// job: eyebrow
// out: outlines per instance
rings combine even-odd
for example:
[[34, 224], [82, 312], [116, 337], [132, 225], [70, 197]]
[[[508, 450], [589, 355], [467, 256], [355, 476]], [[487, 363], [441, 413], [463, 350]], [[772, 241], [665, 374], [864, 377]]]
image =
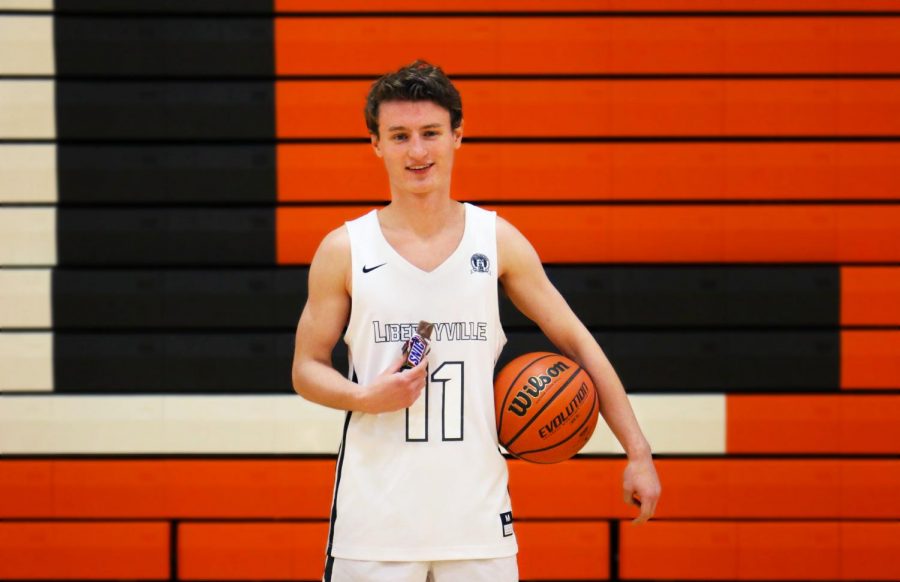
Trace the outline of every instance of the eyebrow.
[[[387, 127], [387, 131], [392, 132], [392, 131], [407, 130], [406, 126], [392, 126], [388, 128]], [[434, 124], [429, 124], [421, 127], [421, 129], [425, 129], [440, 128], [442, 124], [438, 123], [432, 123]]]

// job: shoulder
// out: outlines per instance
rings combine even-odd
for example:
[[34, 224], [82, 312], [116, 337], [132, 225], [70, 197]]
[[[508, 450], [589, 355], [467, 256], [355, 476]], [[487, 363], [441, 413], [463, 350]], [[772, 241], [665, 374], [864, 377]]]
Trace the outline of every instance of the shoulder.
[[346, 225], [342, 225], [327, 234], [320, 243], [312, 262], [321, 257], [331, 260], [340, 260], [343, 256], [348, 262], [350, 258], [350, 239], [348, 230]]
[[514, 237], [522, 236], [519, 230], [504, 218], [498, 214], [496, 218], [496, 227], [498, 243], [502, 240], [505, 242]]
[[310, 265], [310, 282], [317, 281], [325, 281], [340, 282], [349, 289], [349, 278], [351, 267], [351, 251], [349, 234], [346, 226], [342, 225], [328, 233], [322, 240], [317, 249]]
[[511, 271], [533, 263], [538, 257], [534, 248], [525, 236], [513, 225], [505, 219], [498, 215], [496, 221], [497, 250], [499, 265], [499, 273], [500, 277]]

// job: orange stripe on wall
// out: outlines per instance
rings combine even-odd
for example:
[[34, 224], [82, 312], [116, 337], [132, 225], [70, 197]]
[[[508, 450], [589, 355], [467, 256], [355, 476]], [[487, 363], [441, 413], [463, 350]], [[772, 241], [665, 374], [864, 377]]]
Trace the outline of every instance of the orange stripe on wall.
[[[895, 162], [900, 156], [900, 144], [888, 143], [615, 143], [611, 144], [593, 143], [465, 143], [454, 160], [453, 192], [456, 199], [475, 201], [650, 200], [757, 200], [900, 199], [900, 170]], [[282, 201], [373, 201], [390, 199], [388, 182], [382, 162], [373, 153], [369, 144], [281, 144], [277, 145], [278, 199]]]
[[58, 514], [55, 505], [55, 484], [53, 478], [55, 470], [54, 461], [31, 461], [0, 459], [0, 518], [49, 517], [59, 517], [64, 514]]
[[845, 389], [893, 389], [900, 388], [900, 331], [870, 331], [841, 331], [841, 387]]
[[845, 326], [850, 325], [900, 325], [900, 267], [842, 267], [840, 271], [841, 285], [841, 324]]
[[[153, 460], [0, 460], [0, 519], [143, 518], [273, 518], [326, 520], [329, 515], [334, 477], [334, 460]], [[667, 491], [656, 515], [660, 518], [848, 518], [900, 519], [900, 464], [892, 460], [854, 459], [761, 460], [752, 459], [660, 459], [656, 465]], [[621, 502], [621, 478], [625, 460], [580, 458], [549, 467], [510, 460], [510, 488], [517, 519], [628, 519], [636, 516], [636, 509]], [[565, 484], [566, 496], [558, 495], [560, 484]]]
[[726, 400], [726, 453], [785, 453], [900, 454], [900, 395], [863, 395], [838, 394], [834, 395], [727, 395]]
[[[897, 8], [896, 0], [680, 0], [676, 3], [671, 0], [554, 0], [551, 6], [546, 0], [456, 0], [452, 5], [452, 10], [469, 12], [490, 11], [504, 12], [517, 11], [535, 11], [574, 12], [607, 10], [646, 11], [667, 11], [758, 10], [792, 11], [799, 10], [831, 11], [835, 10], [848, 11], [892, 10]], [[445, 2], [434, 0], [380, 0], [376, 3], [366, 0], [347, 0], [337, 3], [327, 0], [275, 0], [275, 11], [355, 12], [428, 11], [448, 12], [448, 6]]]
[[281, 517], [326, 519], [330, 513], [335, 467], [335, 460], [140, 460], [61, 460], [57, 461], [23, 460], [0, 461], [0, 517], [65, 518], [154, 518]]
[[[900, 519], [900, 464], [890, 460], [833, 460], [657, 459], [656, 466], [666, 489], [655, 514], [659, 518], [852, 518]], [[551, 466], [529, 464], [519, 461], [510, 461], [510, 489], [516, 515], [525, 518], [611, 518], [630, 519], [637, 516], [636, 508], [623, 504], [621, 492], [621, 479], [625, 461], [578, 459]], [[560, 485], [565, 483], [566, 495], [558, 495]]]
[[[900, 522], [882, 523], [797, 522], [761, 523], [721, 522], [652, 522], [640, 527], [631, 527], [627, 524], [620, 524], [620, 574], [623, 579], [645, 579], [649, 578], [731, 580], [743, 579], [778, 580], [897, 579], [900, 573]], [[875, 541], [874, 548], [866, 548], [865, 538]]]
[[[468, 136], [515, 137], [620, 136], [778, 136], [790, 135], [831, 136], [858, 135], [883, 136], [900, 134], [900, 81], [894, 80], [729, 80], [617, 80], [613, 81], [583, 80], [462, 80], [455, 83], [464, 99], [464, 128]], [[362, 138], [367, 136], [362, 110], [370, 83], [365, 81], [276, 81], [276, 129], [278, 138]]]
[[857, 523], [849, 522], [841, 524], [842, 558], [842, 578], [846, 580], [900, 580], [900, 523]]
[[[544, 262], [825, 262], [900, 261], [900, 206], [724, 206], [562, 206], [542, 205], [538, 206], [492, 206], [528, 237]], [[309, 262], [323, 236], [343, 223], [368, 211], [370, 207], [282, 207], [277, 210], [277, 263], [282, 264], [304, 264]]]
[[276, 264], [309, 264], [323, 237], [332, 230], [342, 227], [344, 222], [362, 215], [370, 210], [370, 206], [348, 206], [344, 207], [279, 207], [276, 211]]
[[609, 578], [609, 526], [607, 522], [519, 522], [514, 525], [519, 548], [518, 560], [521, 580], [550, 580], [554, 579], [575, 580], [596, 580]]
[[[184, 579], [210, 579], [229, 580], [252, 579], [320, 579], [324, 567], [328, 523], [182, 523], [179, 528], [179, 578]], [[516, 523], [515, 527], [520, 546], [519, 560], [522, 579], [542, 579], [559, 578], [577, 580], [608, 578], [609, 550], [607, 522], [543, 523]]]
[[563, 18], [546, 16], [541, 18], [479, 17], [275, 18], [275, 44], [276, 74], [283, 75], [383, 74], [422, 56], [441, 66], [449, 74], [490, 74], [739, 73], [839, 73], [892, 71], [900, 48], [900, 28], [896, 19], [840, 18], [675, 18]]
[[314, 523], [180, 523], [178, 533], [179, 579], [192, 580], [214, 579], [221, 580], [262, 579], [279, 580], [289, 579], [312, 580], [321, 579], [325, 563], [325, 551], [328, 533], [328, 522]]
[[738, 566], [736, 525], [731, 523], [674, 523], [652, 521], [637, 528], [625, 523], [619, 525], [620, 542], [619, 561], [620, 579], [649, 578], [684, 579], [737, 579]]
[[169, 525], [165, 523], [118, 522], [114, 523], [80, 523], [0, 522], [0, 579], [169, 579]]

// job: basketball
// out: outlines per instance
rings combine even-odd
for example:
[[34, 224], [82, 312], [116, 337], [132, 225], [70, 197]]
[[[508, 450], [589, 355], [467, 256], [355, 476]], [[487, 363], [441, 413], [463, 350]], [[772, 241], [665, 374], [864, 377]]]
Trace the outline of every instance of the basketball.
[[514, 358], [495, 377], [495, 405], [499, 442], [511, 454], [524, 460], [539, 463], [556, 463], [568, 459], [581, 450], [592, 434], [598, 420], [599, 402], [593, 382], [585, 370], [569, 358], [558, 354], [546, 352], [533, 352]]

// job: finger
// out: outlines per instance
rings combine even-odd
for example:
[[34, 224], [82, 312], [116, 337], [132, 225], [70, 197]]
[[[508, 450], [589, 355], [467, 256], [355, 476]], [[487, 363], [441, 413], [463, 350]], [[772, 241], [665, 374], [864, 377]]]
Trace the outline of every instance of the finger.
[[412, 378], [417, 380], [424, 379], [427, 372], [427, 362], [424, 357], [420, 362], [413, 367], [409, 369], [404, 371], [404, 373], [409, 375]]
[[646, 522], [652, 517], [652, 513], [649, 508], [649, 505], [646, 506], [642, 510], [639, 516], [636, 521], [639, 525]]
[[639, 516], [634, 521], [635, 524], [640, 524], [650, 520], [655, 513], [656, 503], [656, 498], [648, 498], [641, 502], [641, 510]]
[[406, 360], [406, 356], [401, 352], [391, 363], [385, 372], [388, 373], [395, 373], [399, 371]]
[[654, 514], [655, 515], [658, 502], [658, 497], [654, 497], [650, 503], [648, 504], [649, 506], [649, 514], [651, 518]]
[[627, 503], [635, 506], [639, 509], [639, 515], [632, 521], [634, 524], [638, 524], [643, 523], [643, 510], [644, 504], [641, 499], [637, 494], [631, 493]]

